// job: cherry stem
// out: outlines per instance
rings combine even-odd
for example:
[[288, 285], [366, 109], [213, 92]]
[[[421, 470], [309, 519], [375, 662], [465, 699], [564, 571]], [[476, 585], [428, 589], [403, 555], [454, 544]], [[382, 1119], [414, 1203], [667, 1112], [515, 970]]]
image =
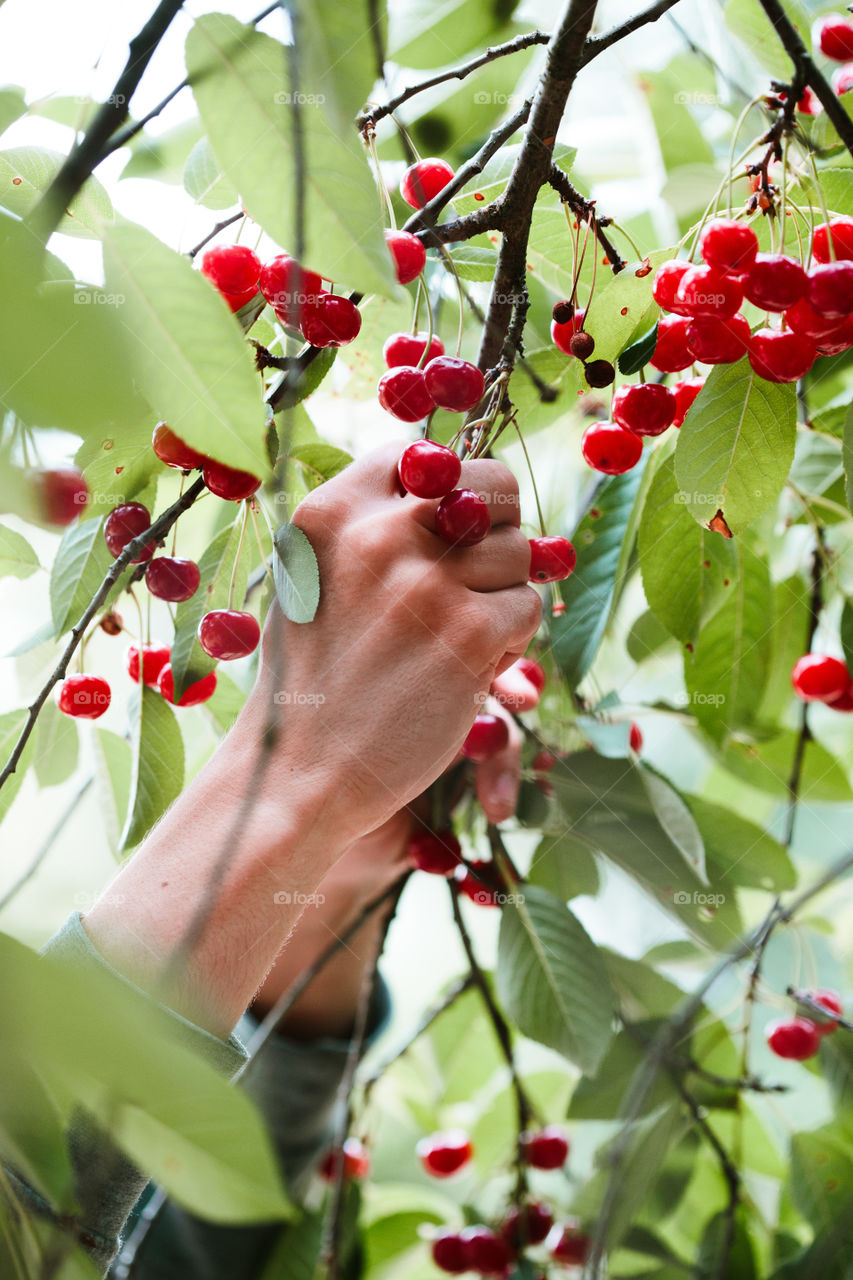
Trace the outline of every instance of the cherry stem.
[[442, 244], [440, 248], [442, 258], [453, 277], [457, 295], [458, 311], [457, 339], [455, 353], [458, 359], [461, 351], [464, 325], [465, 299], [460, 277], [451, 253]]
[[617, 231], [626, 239], [636, 255], [638, 261], [642, 261], [644, 256], [631, 235], [621, 224], [610, 218], [610, 227]]
[[275, 580], [269, 562], [269, 558], [263, 546], [260, 530], [257, 517], [257, 505], [253, 500], [249, 500], [250, 504], [249, 508], [256, 539], [261, 555], [261, 562], [275, 590]]
[[542, 536], [547, 536], [545, 523], [539, 497], [534, 473], [526, 445], [520, 428], [514, 415], [511, 422], [514, 427], [523, 451], [526, 463], [531, 479], [540, 527]]
[[375, 171], [376, 179], [384, 206], [387, 213], [391, 230], [396, 230], [396, 220], [392, 202], [382, 174], [375, 138], [375, 130], [372, 126], [363, 132]]
[[237, 548], [236, 552], [229, 585], [228, 602], [228, 609], [232, 610], [237, 573], [241, 557], [246, 531], [248, 516], [248, 500], [244, 500], [240, 517], [241, 524]]

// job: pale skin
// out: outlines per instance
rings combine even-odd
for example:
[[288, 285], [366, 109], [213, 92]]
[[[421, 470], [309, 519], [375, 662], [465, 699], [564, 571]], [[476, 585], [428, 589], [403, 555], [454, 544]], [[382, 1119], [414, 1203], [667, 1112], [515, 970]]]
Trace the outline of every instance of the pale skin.
[[[400, 494], [395, 468], [403, 444], [379, 449], [309, 495], [293, 518], [313, 544], [321, 570], [321, 604], [311, 624], [293, 625], [274, 613], [265, 626], [259, 678], [235, 726], [210, 761], [84, 919], [85, 928], [98, 951], [121, 973], [215, 1035], [226, 1036], [258, 992], [261, 1011], [287, 983], [288, 963], [303, 967], [326, 943], [344, 905], [352, 916], [355, 880], [364, 901], [381, 889], [381, 875], [397, 870], [407, 832], [403, 812], [452, 762], [494, 678], [524, 652], [541, 619], [540, 598], [528, 584], [529, 544], [520, 530], [517, 482], [502, 464], [485, 460], [464, 464], [460, 485], [477, 489], [489, 504], [493, 530], [473, 548], [449, 548], [434, 532], [435, 503]], [[512, 741], [504, 757], [490, 763], [492, 783], [478, 782], [478, 795], [497, 788], [492, 817], [507, 817], [514, 807], [516, 747]], [[304, 897], [317, 893], [322, 881], [329, 887], [326, 917], [305, 916], [298, 951], [275, 960], [302, 916]], [[324, 1028], [304, 1022], [302, 1034], [333, 1033], [352, 1020], [351, 988]], [[372, 850], [386, 870], [366, 882], [358, 871]], [[206, 925], [186, 942], [203, 905]], [[294, 1028], [306, 1010], [297, 1005], [290, 1018]], [[169, 963], [181, 946], [180, 964]]]

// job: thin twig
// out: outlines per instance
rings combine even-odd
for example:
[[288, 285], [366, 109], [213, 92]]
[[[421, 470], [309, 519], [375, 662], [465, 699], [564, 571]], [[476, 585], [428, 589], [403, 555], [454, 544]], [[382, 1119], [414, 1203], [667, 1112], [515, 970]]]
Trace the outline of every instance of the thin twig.
[[[793, 841], [806, 748], [812, 736], [809, 724], [809, 704], [804, 701], [801, 712], [801, 724], [797, 739], [788, 786], [789, 799], [787, 808], [783, 843], [789, 850]], [[810, 654], [823, 606], [822, 575], [826, 552], [824, 527], [817, 521], [815, 527], [816, 544], [814, 549], [811, 568], [811, 587], [808, 632], [804, 652]]]
[[595, 235], [606, 255], [610, 266], [615, 275], [625, 267], [626, 262], [604, 230], [608, 220], [597, 217], [594, 201], [587, 200], [573, 185], [566, 174], [556, 165], [552, 165], [548, 177], [548, 182], [558, 193], [579, 220], [586, 221], [591, 217]]
[[92, 785], [95, 777], [90, 776], [79, 787], [47, 835], [26, 869], [0, 899], [0, 912], [6, 907], [35, 874], [51, 850], [72, 816]]
[[204, 481], [200, 476], [192, 486], [145, 531], [132, 540], [114, 561], [76, 625], [72, 628], [69, 640], [56, 667], [28, 709], [27, 720], [12, 752], [0, 775], [0, 789], [15, 771], [27, 742], [35, 726], [39, 714], [53, 687], [65, 677], [69, 664], [81, 641], [86, 629], [125, 570], [149, 542], [162, 540], [182, 513], [187, 510], [206, 489]]
[[193, 248], [189, 250], [186, 256], [192, 259], [213, 239], [223, 230], [245, 217], [244, 213], [240, 210], [217, 223], [210, 232], [197, 243]]
[[426, 1012], [403, 1044], [381, 1063], [376, 1068], [363, 1082], [365, 1101], [376, 1084], [413, 1046], [419, 1038], [425, 1034], [440, 1017], [454, 1005], [461, 996], [474, 986], [474, 975], [470, 971], [453, 985], [444, 997]]

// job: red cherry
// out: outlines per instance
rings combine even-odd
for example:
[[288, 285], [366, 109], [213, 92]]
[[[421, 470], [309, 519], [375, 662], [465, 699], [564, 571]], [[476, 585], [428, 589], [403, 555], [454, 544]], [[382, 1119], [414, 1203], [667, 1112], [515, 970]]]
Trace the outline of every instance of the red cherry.
[[832, 14], [819, 19], [814, 23], [812, 32], [813, 40], [824, 56], [836, 61], [842, 62], [853, 58], [853, 23], [847, 18], [837, 14]]
[[462, 755], [478, 763], [491, 758], [503, 750], [507, 746], [509, 739], [509, 731], [505, 720], [490, 713], [484, 713], [476, 716], [473, 724], [461, 747]]
[[529, 574], [529, 581], [543, 584], [565, 579], [573, 572], [576, 562], [576, 552], [571, 542], [561, 536], [545, 536], [530, 539], [531, 563]]
[[[118, 506], [111, 511], [104, 524], [104, 535], [107, 547], [114, 558], [118, 557], [127, 545], [150, 528], [151, 522], [150, 514], [144, 505], [136, 502], [129, 502]], [[157, 544], [153, 541], [144, 546], [142, 550], [131, 562], [136, 564], [151, 559]]]
[[471, 489], [455, 489], [443, 498], [436, 509], [435, 518], [435, 531], [449, 545], [471, 546], [480, 542], [490, 533], [491, 521], [488, 506], [482, 497]]
[[533, 1202], [520, 1207], [514, 1206], [508, 1209], [501, 1225], [501, 1233], [513, 1248], [520, 1249], [541, 1243], [547, 1236], [553, 1225], [553, 1216], [549, 1208], [541, 1202]]
[[[158, 679], [163, 668], [170, 660], [170, 650], [169, 646], [149, 645], [143, 645], [141, 650], [142, 656], [142, 670], [143, 682], [150, 687], [157, 687]], [[136, 645], [130, 645], [126, 654], [126, 663], [128, 674], [133, 681], [138, 683], [140, 678], [140, 648]]]
[[704, 318], [695, 320], [690, 323], [687, 339], [690, 350], [695, 360], [709, 364], [732, 363], [742, 358], [746, 352], [751, 336], [749, 323], [744, 316], [739, 313], [729, 319], [721, 320]]
[[810, 653], [803, 656], [795, 664], [792, 670], [791, 680], [796, 695], [805, 702], [819, 701], [826, 703], [833, 703], [851, 687], [851, 676], [845, 663], [831, 656]]
[[642, 438], [636, 434], [615, 423], [607, 421], [598, 421], [587, 428], [582, 438], [582, 451], [585, 461], [596, 470], [606, 474], [614, 475], [623, 474], [632, 469], [638, 462], [642, 453]]
[[818, 355], [827, 356], [837, 355], [849, 349], [853, 344], [853, 315], [846, 318], [837, 329], [817, 341], [816, 348]]
[[557, 758], [552, 752], [543, 748], [538, 751], [531, 762], [531, 768], [537, 772], [548, 772], [552, 771], [556, 764]]
[[691, 269], [691, 265], [688, 261], [674, 259], [664, 262], [657, 268], [654, 279], [652, 289], [653, 298], [664, 310], [681, 314], [687, 314], [676, 301], [676, 294], [681, 282], [685, 275]]
[[188, 471], [200, 466], [205, 462], [204, 456], [189, 446], [172, 431], [165, 422], [159, 422], [155, 428], [152, 439], [152, 448], [158, 458], [168, 466], [183, 471]]
[[814, 265], [809, 273], [806, 299], [815, 312], [830, 319], [842, 320], [853, 312], [853, 262], [842, 260], [834, 262]]
[[551, 338], [558, 349], [568, 355], [574, 355], [570, 345], [572, 338], [581, 330], [585, 316], [585, 310], [576, 308], [572, 318], [564, 322], [552, 320], [551, 327]]
[[392, 368], [381, 377], [378, 384], [378, 398], [381, 406], [396, 417], [407, 422], [415, 422], [427, 416], [436, 406], [425, 385], [423, 370], [408, 366], [397, 366]]
[[438, 1178], [448, 1177], [455, 1173], [471, 1160], [473, 1153], [473, 1146], [467, 1134], [461, 1128], [435, 1133], [419, 1141], [416, 1148], [416, 1152], [428, 1174]]
[[442, 1229], [434, 1239], [431, 1249], [433, 1262], [442, 1271], [452, 1274], [460, 1274], [468, 1270], [469, 1266], [466, 1247], [459, 1234], [448, 1229]]
[[505, 1239], [484, 1225], [473, 1225], [463, 1229], [460, 1235], [465, 1251], [468, 1268], [481, 1275], [490, 1276], [501, 1276], [505, 1274], [512, 1259], [512, 1252], [508, 1243]]
[[[177, 705], [181, 707], [195, 706], [210, 699], [215, 691], [217, 680], [216, 674], [214, 670], [192, 684], [185, 690]], [[160, 693], [167, 702], [174, 705], [174, 682], [171, 663], [167, 663], [161, 670], [157, 684]]]
[[[362, 1180], [368, 1176], [370, 1168], [369, 1154], [363, 1143], [355, 1137], [350, 1137], [343, 1142], [341, 1150], [343, 1161], [342, 1177], [344, 1181]], [[341, 1154], [331, 1149], [321, 1160], [318, 1171], [321, 1177], [331, 1183], [336, 1180], [341, 1159]]]
[[629, 743], [630, 750], [637, 754], [641, 753], [644, 741], [642, 731], [636, 723], [630, 722]]
[[323, 292], [321, 278], [317, 273], [305, 269], [297, 261], [286, 254], [281, 254], [262, 267], [259, 280], [259, 287], [266, 301], [272, 306], [282, 324], [292, 329], [299, 329], [304, 309], [314, 305]]
[[544, 689], [547, 679], [545, 671], [538, 662], [531, 658], [524, 656], [515, 661], [514, 667], [520, 671], [534, 686], [540, 695]]
[[459, 891], [477, 905], [487, 907], [498, 907], [501, 896], [505, 893], [504, 884], [497, 873], [494, 862], [482, 860], [475, 860], [466, 865], [462, 864], [455, 870], [455, 878]]
[[698, 396], [705, 383], [705, 378], [695, 378], [689, 380], [681, 381], [674, 384], [672, 388], [676, 401], [676, 414], [673, 425], [677, 428], [681, 426], [688, 411]]
[[640, 436], [657, 436], [667, 429], [674, 420], [676, 408], [675, 398], [671, 390], [661, 384], [642, 383], [622, 386], [614, 394], [612, 404], [612, 414], [616, 423]]
[[792, 307], [785, 311], [784, 318], [788, 327], [798, 333], [814, 342], [837, 333], [841, 327], [837, 318], [830, 319], [823, 315], [819, 315], [810, 305], [807, 299], [803, 298]]
[[853, 712], [853, 683], [851, 686], [842, 693], [838, 698], [834, 699], [830, 705], [833, 711], [837, 711], [845, 713]]
[[792, 306], [805, 295], [808, 281], [805, 271], [799, 262], [785, 255], [759, 253], [743, 281], [744, 296], [755, 305], [764, 310], [781, 312]]
[[764, 1030], [768, 1045], [772, 1052], [781, 1058], [802, 1061], [813, 1056], [817, 1053], [820, 1043], [821, 1037], [813, 1022], [806, 1018], [796, 1017], [789, 1020], [781, 1020], [771, 1024]]
[[[383, 347], [383, 359], [388, 368], [404, 365], [409, 366], [418, 366], [427, 344], [427, 333], [394, 333], [389, 336]], [[431, 360], [444, 353], [444, 346], [439, 337], [434, 334], [429, 344], [427, 360]]]
[[579, 1266], [584, 1264], [588, 1256], [591, 1243], [589, 1237], [578, 1230], [575, 1224], [563, 1226], [559, 1229], [559, 1233], [550, 1245], [551, 1253], [554, 1260], [562, 1264]]
[[198, 626], [198, 639], [203, 650], [210, 656], [219, 660], [235, 660], [246, 656], [254, 651], [260, 641], [260, 627], [257, 619], [251, 613], [228, 609], [210, 611], [203, 616]]
[[389, 229], [385, 231], [385, 238], [395, 265], [397, 278], [400, 284], [405, 285], [416, 279], [424, 269], [426, 258], [425, 247], [416, 236], [408, 232]]
[[203, 468], [203, 478], [208, 489], [218, 497], [232, 501], [239, 501], [250, 498], [260, 487], [262, 481], [250, 473], [226, 466], [211, 459], [206, 459]]
[[804, 376], [812, 366], [817, 355], [814, 344], [797, 333], [764, 328], [752, 335], [748, 355], [750, 364], [756, 373], [770, 382], [794, 382]]
[[430, 361], [423, 370], [426, 388], [436, 405], [446, 410], [465, 413], [479, 403], [484, 391], [484, 376], [476, 366], [469, 362], [453, 356], [441, 355]]
[[238, 312], [252, 299], [257, 295], [257, 288], [253, 287], [245, 291], [236, 294], [222, 293], [221, 296], [227, 303], [232, 313]]
[[849, 62], [837, 68], [832, 74], [831, 79], [832, 88], [838, 97], [842, 96], [849, 92], [853, 86], [853, 63]]
[[431, 157], [412, 164], [404, 173], [400, 186], [400, 192], [405, 202], [415, 209], [423, 209], [454, 177], [454, 170], [441, 158]]
[[360, 309], [346, 297], [329, 293], [321, 293], [313, 306], [303, 309], [301, 329], [304, 338], [311, 345], [318, 348], [341, 347], [353, 341], [360, 331], [362, 320]]
[[820, 100], [810, 86], [806, 86], [801, 97], [797, 103], [797, 111], [803, 114], [811, 116], [818, 116], [823, 110], [823, 106]]
[[411, 835], [407, 848], [407, 855], [410, 862], [415, 868], [430, 874], [450, 877], [462, 862], [462, 853], [460, 843], [451, 829], [439, 831], [422, 830]]
[[240, 295], [251, 291], [250, 296], [256, 292], [261, 268], [260, 260], [252, 250], [242, 245], [224, 245], [212, 248], [204, 254], [201, 264], [201, 271], [215, 286], [222, 293], [228, 295]]
[[75, 468], [54, 468], [33, 473], [33, 483], [41, 519], [48, 523], [58, 526], [67, 526], [79, 515], [88, 502], [89, 492], [87, 484], [81, 472]]
[[759, 247], [758, 239], [751, 227], [733, 219], [718, 219], [706, 225], [700, 238], [699, 249], [704, 261], [708, 266], [727, 274], [742, 274], [752, 266]]
[[432, 499], [444, 497], [454, 488], [461, 475], [461, 461], [453, 450], [441, 444], [426, 440], [419, 440], [406, 447], [398, 464], [398, 471], [401, 483], [408, 492], [419, 498]]
[[676, 292], [675, 301], [680, 312], [694, 317], [729, 318], [738, 311], [743, 300], [744, 292], [740, 280], [706, 266], [693, 266], [683, 275]]
[[[836, 991], [829, 989], [820, 989], [809, 993], [812, 999], [816, 1003], [830, 1015], [843, 1016], [844, 1010], [840, 995]], [[815, 1021], [815, 1027], [821, 1037], [833, 1033], [837, 1030], [838, 1024], [833, 1017], [829, 1017], [824, 1021]]]
[[156, 597], [171, 602], [182, 602], [191, 598], [198, 588], [200, 581], [199, 567], [194, 561], [170, 556], [159, 556], [150, 561], [145, 572], [145, 581], [149, 591]]
[[563, 1131], [557, 1126], [550, 1125], [537, 1132], [526, 1132], [521, 1135], [521, 1148], [524, 1159], [532, 1167], [545, 1170], [559, 1169], [563, 1166], [569, 1154], [569, 1143]]
[[831, 219], [829, 223], [822, 223], [815, 227], [812, 239], [812, 255], [817, 262], [826, 263], [832, 260], [830, 249], [830, 237], [836, 259], [853, 259], [853, 217], [843, 216]]
[[57, 702], [59, 710], [69, 716], [76, 718], [97, 719], [107, 711], [111, 700], [111, 691], [108, 682], [101, 677], [87, 674], [77, 674], [66, 678], [60, 689]]
[[655, 349], [650, 359], [652, 366], [661, 372], [679, 372], [690, 366], [694, 362], [694, 357], [687, 344], [687, 333], [691, 323], [690, 318], [674, 315], [661, 317], [658, 326]]

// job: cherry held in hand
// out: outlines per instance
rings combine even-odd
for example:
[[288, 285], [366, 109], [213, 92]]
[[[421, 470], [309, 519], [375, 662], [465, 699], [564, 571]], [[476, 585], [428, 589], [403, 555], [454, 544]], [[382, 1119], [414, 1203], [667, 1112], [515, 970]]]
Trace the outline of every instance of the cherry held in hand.
[[545, 536], [530, 539], [531, 561], [529, 581], [543, 584], [565, 579], [573, 572], [576, 561], [575, 549], [568, 539], [558, 536]]
[[484, 386], [484, 376], [476, 366], [457, 357], [442, 355], [430, 361], [423, 369], [426, 389], [438, 407], [455, 412], [466, 412], [478, 404], [483, 394]]
[[509, 732], [505, 720], [490, 713], [484, 713], [477, 716], [461, 748], [462, 755], [478, 763], [492, 758], [507, 746], [509, 739]]
[[400, 480], [406, 490], [417, 497], [427, 499], [442, 498], [455, 488], [461, 474], [461, 463], [457, 455], [448, 447], [432, 441], [420, 440], [409, 445], [402, 454], [398, 466]]
[[488, 506], [480, 495], [469, 489], [455, 489], [440, 501], [435, 514], [435, 526], [437, 534], [450, 545], [471, 546], [480, 542], [489, 534], [491, 523]]

